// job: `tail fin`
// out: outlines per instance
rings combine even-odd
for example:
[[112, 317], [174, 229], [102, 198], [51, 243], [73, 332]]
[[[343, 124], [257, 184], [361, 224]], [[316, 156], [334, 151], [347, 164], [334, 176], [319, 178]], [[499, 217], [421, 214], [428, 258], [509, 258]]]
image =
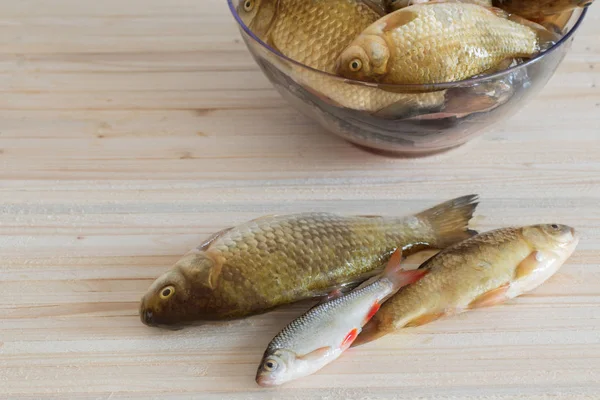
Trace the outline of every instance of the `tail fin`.
[[538, 44], [541, 52], [548, 49], [558, 42], [561, 38], [561, 35], [556, 33], [537, 23], [522, 17], [516, 14], [511, 14], [506, 11], [496, 7], [486, 7], [492, 12], [498, 16], [528, 27], [534, 31], [538, 37]]
[[398, 249], [392, 255], [383, 273], [383, 275], [393, 283], [395, 289], [399, 289], [415, 282], [427, 274], [428, 270], [415, 270], [407, 271], [402, 269], [402, 253], [400, 249]]
[[515, 14], [512, 14], [507, 18], [512, 21], [528, 27], [533, 30], [536, 34], [538, 38], [538, 45], [540, 51], [545, 51], [560, 41], [562, 34], [537, 23], [524, 18]]
[[444, 248], [467, 239], [479, 233], [468, 229], [468, 225], [473, 215], [478, 204], [478, 195], [468, 195], [448, 201], [416, 215], [419, 219], [430, 226], [434, 235], [436, 243], [431, 243], [439, 248]]

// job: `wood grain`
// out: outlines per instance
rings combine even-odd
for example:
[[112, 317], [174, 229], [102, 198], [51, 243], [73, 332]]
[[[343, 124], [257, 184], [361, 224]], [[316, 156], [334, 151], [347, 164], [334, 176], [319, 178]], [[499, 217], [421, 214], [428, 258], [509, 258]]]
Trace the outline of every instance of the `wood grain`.
[[[423, 159], [397, 160], [366, 153], [327, 133], [289, 107], [277, 94], [249, 56], [223, 0], [104, 0], [100, 2], [24, 0], [0, 2], [0, 294], [0, 398], [7, 399], [192, 399], [380, 399], [499, 399], [598, 398], [600, 379], [600, 88], [600, 8], [593, 6], [566, 60], [548, 86], [517, 116], [491, 129], [480, 139], [450, 153]], [[554, 278], [534, 292], [496, 308], [475, 311], [400, 333], [351, 351], [316, 375], [275, 390], [258, 389], [252, 378], [268, 340], [308, 305], [300, 304], [244, 320], [199, 326], [174, 332], [146, 328], [137, 317], [138, 301], [154, 278], [213, 231], [265, 214], [320, 210], [351, 214], [406, 214], [455, 196], [478, 192], [483, 199], [474, 224], [479, 229], [553, 221], [574, 225], [584, 234], [577, 252]]]

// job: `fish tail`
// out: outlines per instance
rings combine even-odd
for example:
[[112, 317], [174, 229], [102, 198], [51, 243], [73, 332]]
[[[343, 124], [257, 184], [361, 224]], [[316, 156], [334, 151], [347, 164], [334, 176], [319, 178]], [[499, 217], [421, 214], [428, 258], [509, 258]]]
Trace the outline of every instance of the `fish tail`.
[[[551, 47], [559, 41], [562, 35], [550, 30], [539, 24], [516, 14], [512, 14], [506, 11], [496, 7], [487, 7], [488, 9], [499, 17], [504, 18], [529, 28], [534, 31], [538, 39], [538, 51], [544, 51]], [[532, 55], [526, 53], [521, 56], [528, 57]]]
[[407, 271], [402, 268], [402, 251], [398, 248], [391, 257], [383, 273], [383, 276], [391, 281], [395, 290], [399, 289], [415, 282], [427, 274], [428, 270], [426, 269], [420, 269]]
[[473, 215], [478, 204], [479, 199], [478, 195], [469, 195], [450, 200], [416, 215], [422, 221], [428, 224], [434, 234], [434, 241], [433, 245], [439, 248], [444, 248], [467, 239], [479, 233], [469, 229], [468, 225]]
[[515, 14], [511, 14], [508, 19], [514, 22], [518, 23], [527, 27], [534, 31], [538, 39], [538, 45], [539, 51], [543, 51], [548, 49], [557, 43], [561, 38], [561, 34], [553, 30], [547, 28], [537, 23]]

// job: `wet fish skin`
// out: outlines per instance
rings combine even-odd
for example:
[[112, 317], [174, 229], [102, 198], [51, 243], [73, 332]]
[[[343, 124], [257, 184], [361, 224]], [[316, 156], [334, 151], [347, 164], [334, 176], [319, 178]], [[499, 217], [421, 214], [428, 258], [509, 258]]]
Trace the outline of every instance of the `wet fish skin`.
[[[444, 92], [420, 93], [395, 93], [377, 88], [349, 84], [329, 74], [335, 74], [335, 62], [340, 53], [367, 27], [385, 14], [383, 0], [250, 0], [249, 11], [244, 10], [244, 3], [240, 3], [238, 13], [246, 25], [264, 42], [282, 54], [309, 67], [328, 73], [324, 74], [296, 65], [288, 65], [286, 72], [292, 79], [323, 100], [336, 106], [371, 113], [402, 114], [402, 110], [409, 109], [419, 111], [443, 106], [444, 100]], [[276, 66], [281, 64], [276, 57], [267, 55]]]
[[428, 272], [424, 270], [405, 271], [401, 269], [401, 251], [397, 250], [391, 258], [383, 274], [364, 284], [350, 293], [316, 306], [286, 326], [270, 343], [265, 352], [257, 373], [256, 380], [259, 385], [265, 387], [277, 386], [293, 380], [313, 374], [339, 357], [350, 345], [365, 324], [377, 311], [383, 301], [402, 287], [415, 282]]
[[578, 8], [590, 6], [593, 2], [593, 0], [493, 0], [494, 6], [501, 8], [506, 11], [528, 19], [538, 19], [547, 16], [558, 14]]
[[336, 288], [354, 285], [377, 274], [398, 246], [403, 247], [407, 255], [425, 248], [443, 248], [472, 236], [474, 232], [467, 227], [477, 204], [477, 196], [463, 196], [412, 216], [402, 217], [349, 217], [326, 213], [308, 213], [266, 217], [246, 223], [214, 235], [210, 240], [188, 253], [151, 285], [140, 304], [140, 317], [145, 324], [152, 326], [171, 326], [200, 321], [236, 318], [267, 311], [277, 306], [305, 299], [324, 296]]
[[[286, 56], [309, 67], [330, 73], [334, 72], [335, 61], [340, 52], [364, 29], [383, 15], [384, 11], [373, 6], [373, 2], [367, 2], [360, 0], [248, 0], [240, 4], [238, 12], [244, 23], [263, 41]], [[252, 5], [246, 8], [247, 3]]]
[[387, 15], [370, 26], [345, 49], [337, 60], [336, 73], [347, 78], [385, 84], [429, 84], [458, 81], [486, 72], [507, 59], [533, 56], [540, 51], [540, 37], [551, 34], [541, 27], [534, 29], [532, 22], [527, 25], [509, 20], [507, 14], [500, 10], [487, 8], [472, 4], [453, 2], [419, 4], [404, 8]]
[[537, 225], [519, 228], [509, 228], [483, 233], [443, 250], [423, 265], [429, 272], [424, 278], [393, 296], [383, 305], [381, 309], [365, 327], [352, 346], [359, 346], [402, 328], [425, 324], [443, 316], [461, 313], [471, 309], [499, 304], [536, 288], [553, 275], [573, 253], [579, 241], [579, 235], [573, 228], [564, 225], [553, 224], [549, 225]]

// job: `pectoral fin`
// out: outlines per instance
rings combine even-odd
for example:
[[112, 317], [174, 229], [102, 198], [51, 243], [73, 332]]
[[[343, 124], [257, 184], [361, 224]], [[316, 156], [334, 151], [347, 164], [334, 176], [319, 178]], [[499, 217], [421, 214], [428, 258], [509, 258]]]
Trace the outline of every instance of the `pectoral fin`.
[[298, 359], [306, 361], [312, 361], [317, 360], [325, 356], [330, 352], [334, 349], [333, 348], [329, 346], [319, 348], [313, 351], [302, 356], [297, 356], [297, 360]]
[[533, 290], [550, 278], [558, 269], [562, 264], [558, 255], [552, 252], [534, 251], [516, 267], [512, 286], [515, 290], [511, 290], [511, 298]]
[[488, 307], [499, 304], [505, 302], [509, 298], [505, 295], [510, 287], [509, 282], [499, 287], [481, 295], [468, 305], [470, 309], [477, 308]]
[[440, 318], [446, 314], [444, 313], [433, 313], [429, 314], [426, 314], [414, 319], [414, 320], [410, 321], [405, 327], [416, 327], [421, 326], [434, 321]]
[[348, 333], [342, 342], [341, 347], [342, 350], [345, 350], [350, 347], [350, 345], [354, 342], [357, 337], [358, 333], [358, 329], [354, 328]]
[[539, 268], [541, 264], [544, 260], [544, 257], [542, 253], [538, 251], [534, 251], [518, 265], [515, 271], [515, 280], [517, 280], [529, 276], [535, 272]]
[[358, 336], [353, 342], [350, 347], [356, 347], [367, 343], [377, 339], [384, 336], [390, 332], [386, 330], [380, 329], [379, 325], [376, 320], [371, 320], [364, 326], [361, 332]]

